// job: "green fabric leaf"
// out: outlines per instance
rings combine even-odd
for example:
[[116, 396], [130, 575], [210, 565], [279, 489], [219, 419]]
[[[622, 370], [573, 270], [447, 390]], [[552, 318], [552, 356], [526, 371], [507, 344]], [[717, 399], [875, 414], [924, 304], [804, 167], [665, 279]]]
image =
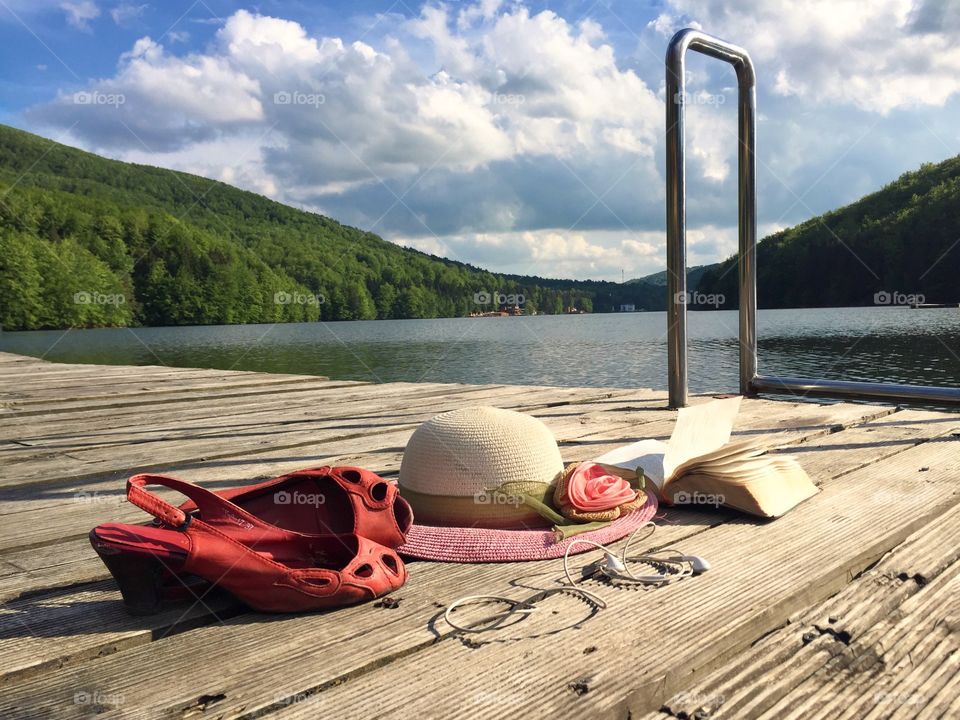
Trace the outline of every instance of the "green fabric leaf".
[[532, 509], [545, 519], [556, 524], [563, 524], [571, 522], [552, 507], [553, 486], [546, 483], [518, 482], [508, 482], [501, 485], [492, 491], [495, 494], [520, 500], [524, 504]]
[[553, 506], [553, 498], [554, 486], [546, 483], [518, 482], [506, 482], [491, 492], [520, 500], [544, 518], [554, 524], [554, 530], [562, 540], [582, 533], [600, 529], [609, 525], [611, 521], [583, 522], [568, 518], [559, 513]]
[[601, 529], [609, 525], [613, 521], [598, 521], [581, 523], [564, 519], [571, 524], [563, 525], [555, 525], [554, 529], [561, 540], [588, 532]]

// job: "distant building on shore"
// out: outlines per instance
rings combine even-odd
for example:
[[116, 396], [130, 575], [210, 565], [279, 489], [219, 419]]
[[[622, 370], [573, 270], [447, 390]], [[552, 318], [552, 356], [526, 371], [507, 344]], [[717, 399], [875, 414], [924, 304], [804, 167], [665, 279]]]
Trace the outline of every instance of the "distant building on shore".
[[635, 304], [622, 304], [618, 307], [620, 312], [636, 312], [636, 308]]

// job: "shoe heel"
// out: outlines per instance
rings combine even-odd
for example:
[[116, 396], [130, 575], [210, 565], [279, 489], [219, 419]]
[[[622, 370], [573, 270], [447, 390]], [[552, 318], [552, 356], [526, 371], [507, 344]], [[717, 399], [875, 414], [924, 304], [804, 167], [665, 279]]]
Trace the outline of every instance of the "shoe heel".
[[164, 575], [164, 567], [155, 557], [138, 553], [112, 553], [98, 549], [99, 556], [118, 584], [126, 610], [132, 615], [142, 616], [159, 613], [163, 607], [163, 598], [162, 587]]

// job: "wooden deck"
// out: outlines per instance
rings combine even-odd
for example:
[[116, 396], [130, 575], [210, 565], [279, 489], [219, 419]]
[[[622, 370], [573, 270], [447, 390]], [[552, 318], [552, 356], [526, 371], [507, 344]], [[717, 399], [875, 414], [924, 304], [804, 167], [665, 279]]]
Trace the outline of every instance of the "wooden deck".
[[724, 510], [673, 509], [662, 513], [653, 543], [704, 556], [713, 566], [707, 574], [658, 589], [624, 589], [593, 583], [610, 607], [599, 611], [568, 595], [552, 596], [530, 617], [495, 632], [464, 638], [442, 621], [443, 606], [464, 594], [493, 593], [524, 597], [562, 577], [560, 562], [477, 565], [413, 563], [395, 608], [370, 604], [318, 614], [276, 617], [253, 613], [216, 594], [148, 618], [131, 618], [86, 537], [90, 527], [107, 520], [141, 521], [147, 516], [121, 500], [125, 478], [136, 471], [155, 468], [213, 487], [227, 487], [311, 464], [355, 464], [395, 477], [406, 440], [418, 423], [441, 411], [481, 403], [520, 410], [544, 419], [560, 441], [565, 460], [586, 459], [640, 437], [668, 438], [674, 419], [662, 392], [612, 389], [342, 382], [313, 377], [157, 367], [107, 367], [57, 364], [0, 353], [0, 668], [0, 718], [140, 717], [145, 718], [619, 718], [723, 717], [732, 718], [960, 718], [960, 414], [902, 410], [889, 406], [745, 400], [736, 430], [796, 453], [823, 491], [781, 519], [764, 524]]

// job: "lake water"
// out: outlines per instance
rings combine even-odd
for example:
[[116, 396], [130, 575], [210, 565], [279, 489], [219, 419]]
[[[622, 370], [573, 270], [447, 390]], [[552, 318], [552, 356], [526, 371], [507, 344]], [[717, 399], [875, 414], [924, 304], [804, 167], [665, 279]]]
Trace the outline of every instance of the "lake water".
[[[0, 333], [0, 350], [42, 357], [54, 361], [112, 364], [147, 364], [325, 375], [335, 379], [633, 387], [666, 388], [666, 322], [664, 313], [619, 314], [260, 325], [10, 332]], [[760, 373], [823, 378], [960, 386], [960, 309], [918, 309], [879, 307], [759, 311]], [[690, 386], [693, 391], [737, 391], [737, 312], [715, 311], [688, 313]]]

